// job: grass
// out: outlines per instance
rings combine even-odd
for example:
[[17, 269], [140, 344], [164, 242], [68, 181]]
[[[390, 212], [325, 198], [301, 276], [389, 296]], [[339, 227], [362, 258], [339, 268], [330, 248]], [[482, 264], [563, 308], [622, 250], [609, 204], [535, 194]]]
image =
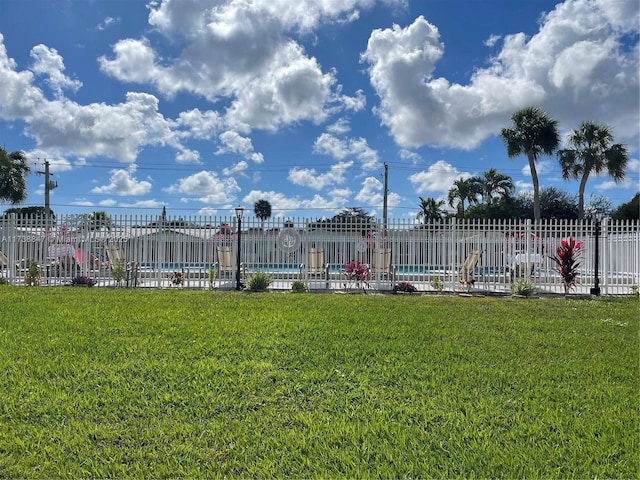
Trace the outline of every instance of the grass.
[[255, 294], [201, 291], [1, 287], [0, 336], [0, 478], [159, 477], [210, 477], [489, 478], [639, 478], [639, 303], [635, 298], [584, 300], [297, 294]]

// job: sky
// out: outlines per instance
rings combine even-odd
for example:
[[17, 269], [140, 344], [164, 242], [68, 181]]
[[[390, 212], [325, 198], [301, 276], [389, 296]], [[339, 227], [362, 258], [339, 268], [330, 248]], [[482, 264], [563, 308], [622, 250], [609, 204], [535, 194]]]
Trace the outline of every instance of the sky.
[[[51, 209], [59, 215], [105, 211], [111, 215], [158, 215], [165, 206], [168, 216], [230, 215], [237, 204], [252, 212], [257, 199], [270, 201], [273, 217], [331, 217], [344, 208], [358, 207], [381, 218], [386, 164], [388, 173], [388, 218], [415, 219], [422, 196], [445, 200], [453, 181], [495, 169], [512, 177], [518, 192], [531, 192], [532, 185], [526, 157], [509, 159], [499, 134], [517, 109], [537, 105], [558, 121], [562, 138], [587, 119], [611, 126], [615, 141], [628, 145], [630, 161], [625, 182], [616, 184], [606, 175], [589, 178], [584, 202], [595, 196], [607, 197], [614, 207], [630, 200], [639, 189], [640, 84], [639, 1], [627, 0], [333, 0], [0, 0], [0, 143], [7, 151], [24, 150], [35, 173], [28, 176], [28, 200], [21, 206], [44, 205], [44, 164], [47, 160], [57, 186], [51, 193]], [[554, 187], [575, 195], [579, 183], [563, 180], [556, 157], [541, 157], [537, 164], [541, 187]], [[12, 205], [0, 204], [0, 212]]]

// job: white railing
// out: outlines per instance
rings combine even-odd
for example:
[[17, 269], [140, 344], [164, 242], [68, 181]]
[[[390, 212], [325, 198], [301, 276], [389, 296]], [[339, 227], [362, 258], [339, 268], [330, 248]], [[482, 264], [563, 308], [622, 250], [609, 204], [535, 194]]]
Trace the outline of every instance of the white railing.
[[[240, 238], [241, 282], [246, 283], [247, 275], [259, 270], [268, 272], [274, 280], [272, 289], [290, 289], [292, 280], [304, 281], [313, 289], [343, 289], [347, 281], [343, 273], [346, 262], [357, 261], [372, 265], [384, 258], [383, 249], [390, 252], [389, 265], [373, 270], [367, 285], [374, 290], [389, 290], [399, 281], [413, 282], [421, 291], [433, 291], [436, 277], [447, 292], [470, 288], [462, 279], [473, 280], [472, 289], [496, 292], [509, 292], [514, 278], [527, 275], [540, 291], [563, 292], [562, 282], [550, 258], [563, 238], [572, 237], [584, 242], [577, 292], [587, 293], [596, 285], [595, 225], [591, 222], [549, 220], [540, 222], [503, 220], [462, 221], [453, 219], [447, 222], [418, 225], [410, 221], [390, 220], [385, 231], [380, 221], [335, 224], [307, 219], [271, 219], [265, 222], [250, 217], [243, 219]], [[38, 219], [13, 216], [0, 220], [0, 275], [13, 284], [22, 284], [29, 263], [33, 261], [42, 269], [42, 284], [55, 285], [66, 284], [79, 275], [89, 276], [101, 285], [114, 285], [113, 273], [114, 261], [107, 256], [107, 247], [118, 247], [124, 258], [128, 277], [124, 284], [155, 287], [171, 286], [169, 278], [175, 272], [183, 273], [185, 287], [209, 288], [207, 273], [212, 267], [220, 272], [213, 288], [235, 288], [238, 235], [235, 217], [199, 217], [174, 219], [140, 216], [112, 217], [108, 223], [93, 222], [87, 215], [70, 215], [48, 222]], [[616, 222], [606, 219], [601, 222], [598, 243], [598, 281], [602, 294], [631, 294], [633, 287], [640, 284], [640, 224], [636, 221]], [[216, 246], [231, 246], [234, 258], [230, 272], [223, 272]], [[461, 271], [465, 260], [477, 249], [482, 253], [469, 278]], [[321, 269], [310, 269], [308, 254], [312, 250], [321, 255]]]

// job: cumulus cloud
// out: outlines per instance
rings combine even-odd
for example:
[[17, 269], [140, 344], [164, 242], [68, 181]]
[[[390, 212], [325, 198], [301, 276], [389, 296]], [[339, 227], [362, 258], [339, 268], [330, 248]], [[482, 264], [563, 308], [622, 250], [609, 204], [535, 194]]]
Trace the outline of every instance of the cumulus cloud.
[[136, 165], [132, 165], [127, 169], [113, 169], [110, 173], [110, 183], [103, 186], [94, 187], [91, 191], [98, 194], [112, 194], [122, 196], [135, 196], [147, 194], [151, 189], [152, 185], [149, 181], [141, 180], [137, 180], [134, 176], [136, 169]]
[[292, 197], [288, 197], [281, 192], [271, 191], [252, 190], [242, 199], [243, 203], [252, 204], [261, 199], [266, 199], [271, 203], [274, 216], [285, 217], [288, 211], [292, 211], [299, 212], [305, 210], [332, 210], [337, 211], [343, 207], [347, 197], [350, 193], [348, 189], [338, 189], [329, 192], [328, 197], [317, 194], [308, 199], [302, 199], [296, 196]]
[[234, 131], [225, 131], [218, 137], [222, 145], [220, 147], [216, 152], [218, 155], [226, 153], [234, 153], [242, 155], [243, 157], [256, 163], [262, 163], [264, 159], [262, 154], [254, 151], [254, 147], [250, 138], [244, 137]]
[[57, 50], [41, 44], [32, 48], [30, 55], [33, 59], [33, 63], [31, 69], [35, 74], [47, 77], [45, 81], [58, 97], [62, 96], [63, 90], [68, 89], [75, 92], [82, 86], [82, 82], [69, 78], [63, 73], [65, 69], [64, 63], [62, 57], [58, 54]]
[[448, 192], [455, 180], [471, 176], [469, 173], [461, 172], [454, 166], [442, 160], [440, 160], [429, 166], [427, 170], [410, 175], [408, 179], [418, 194], [434, 192]]
[[175, 183], [164, 190], [168, 193], [179, 193], [187, 195], [191, 197], [196, 197], [200, 202], [211, 204], [223, 204], [235, 201], [235, 195], [240, 189], [234, 177], [220, 178], [216, 172], [208, 171], [204, 170], [190, 176], [180, 179]]
[[329, 172], [318, 174], [315, 169], [295, 168], [290, 169], [288, 176], [288, 180], [294, 184], [309, 187], [319, 191], [330, 185], [338, 185], [345, 182], [345, 174], [353, 165], [353, 161], [346, 161], [337, 163], [331, 167]]
[[318, 137], [314, 144], [314, 153], [328, 155], [338, 160], [342, 160], [349, 156], [352, 156], [360, 160], [362, 170], [374, 170], [381, 167], [381, 163], [377, 152], [369, 146], [367, 140], [361, 137], [357, 138], [341, 138], [327, 132], [325, 132]]
[[485, 138], [500, 131], [514, 111], [531, 104], [543, 106], [569, 130], [586, 118], [595, 118], [612, 126], [623, 141], [638, 144], [639, 63], [638, 44], [630, 49], [623, 45], [625, 35], [638, 35], [639, 6], [637, 0], [621, 0], [614, 2], [602, 0], [566, 0], [541, 19], [539, 32], [529, 38], [521, 33], [504, 36], [501, 48], [488, 67], [475, 71], [468, 85], [450, 83], [447, 79], [434, 76], [436, 64], [446, 52], [437, 27], [421, 16], [408, 26], [373, 30], [361, 59], [368, 64], [369, 80], [381, 99], [376, 111], [399, 145], [406, 148], [427, 145], [470, 149], [477, 147]]
[[363, 110], [365, 103], [364, 93], [359, 89], [353, 96], [345, 95], [336, 81], [334, 69], [324, 72], [316, 59], [307, 54], [293, 36], [310, 34], [321, 24], [344, 21], [360, 8], [371, 8], [376, 0], [321, 1], [303, 0], [295, 2], [279, 0], [259, 0], [248, 3], [240, 0], [225, 0], [213, 6], [210, 1], [190, 0], [188, 6], [175, 0], [151, 1], [149, 23], [168, 38], [182, 37], [184, 48], [173, 58], [160, 58], [146, 37], [119, 40], [113, 47], [113, 56], [101, 56], [98, 63], [104, 72], [122, 81], [154, 85], [163, 95], [172, 96], [179, 92], [191, 92], [213, 101], [223, 98], [230, 99], [230, 104], [225, 114], [227, 124], [237, 129], [249, 130], [255, 128], [274, 130], [281, 126], [305, 120], [317, 123], [325, 120], [328, 113], [336, 108], [355, 111]]

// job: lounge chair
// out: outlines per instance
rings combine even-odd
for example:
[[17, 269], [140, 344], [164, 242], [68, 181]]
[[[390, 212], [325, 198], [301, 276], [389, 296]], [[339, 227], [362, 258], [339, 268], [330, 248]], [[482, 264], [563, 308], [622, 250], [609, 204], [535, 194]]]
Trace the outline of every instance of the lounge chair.
[[51, 267], [57, 276], [61, 276], [74, 275], [78, 273], [80, 269], [76, 256], [76, 249], [70, 244], [53, 244], [48, 247], [48, 258], [51, 263]]
[[540, 268], [543, 262], [543, 255], [534, 253], [530, 254], [523, 253], [519, 253], [514, 256], [510, 266], [509, 267], [512, 281], [516, 277], [534, 276], [536, 270]]
[[138, 262], [133, 261], [128, 261], [124, 250], [118, 245], [107, 245], [105, 248], [105, 252], [107, 256], [110, 268], [112, 272], [116, 266], [121, 266], [125, 271], [125, 281], [128, 288], [130, 284], [135, 287], [138, 285], [139, 268]]
[[318, 248], [309, 248], [307, 251], [307, 262], [301, 265], [301, 273], [305, 279], [319, 278], [328, 279], [328, 271], [324, 261], [324, 249]]
[[372, 251], [370, 267], [370, 279], [375, 280], [376, 278], [387, 279], [393, 281], [395, 277], [395, 272], [391, 262], [392, 260], [392, 252], [391, 248], [383, 248], [375, 249], [375, 247]]
[[474, 275], [474, 271], [477, 265], [482, 254], [482, 250], [477, 249], [471, 251], [463, 263], [460, 270], [461, 280], [463, 280], [466, 285], [471, 285], [475, 282]]
[[[216, 245], [218, 279], [228, 279], [232, 280], [236, 278], [237, 268], [235, 250], [234, 246], [226, 246]], [[244, 264], [241, 264], [241, 276], [246, 273]]]

